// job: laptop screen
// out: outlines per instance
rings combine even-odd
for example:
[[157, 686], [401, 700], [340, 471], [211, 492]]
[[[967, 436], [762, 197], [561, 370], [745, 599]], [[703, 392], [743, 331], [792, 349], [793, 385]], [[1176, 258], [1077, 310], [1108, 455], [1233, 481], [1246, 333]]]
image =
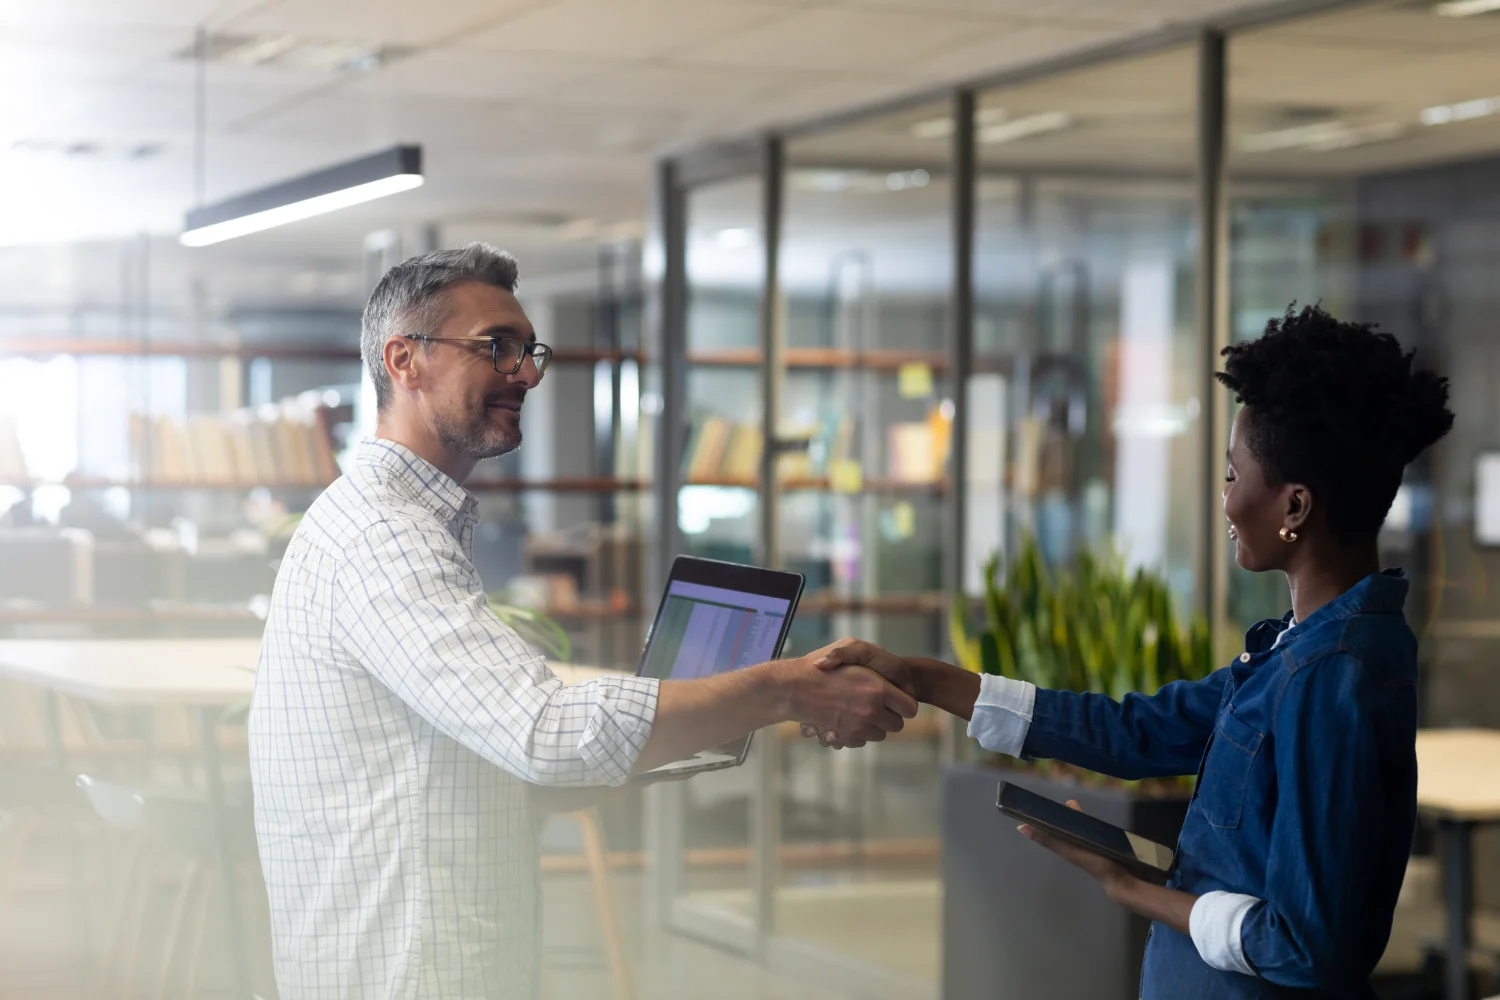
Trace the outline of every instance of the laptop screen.
[[640, 676], [685, 681], [764, 662], [772, 658], [791, 604], [790, 600], [680, 580], [671, 580], [651, 638]]

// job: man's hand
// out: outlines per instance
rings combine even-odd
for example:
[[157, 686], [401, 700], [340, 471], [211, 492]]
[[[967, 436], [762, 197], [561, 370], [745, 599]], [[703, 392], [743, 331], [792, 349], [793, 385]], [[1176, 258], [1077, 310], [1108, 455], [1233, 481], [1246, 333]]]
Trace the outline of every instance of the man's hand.
[[819, 651], [822, 655], [816, 658], [815, 665], [822, 669], [835, 669], [842, 666], [863, 666], [877, 673], [919, 702], [925, 701], [919, 673], [908, 659], [889, 652], [877, 644], [852, 638], [844, 638]]
[[[916, 673], [903, 658], [889, 652], [876, 644], [846, 637], [810, 655], [818, 669], [833, 671], [846, 670], [853, 666], [864, 667], [879, 674], [898, 689], [920, 702], [921, 698]], [[855, 748], [885, 739], [885, 732], [855, 732], [821, 729], [813, 723], [804, 721], [800, 730], [805, 738], [816, 737], [822, 746], [836, 749]]]
[[916, 715], [918, 704], [912, 696], [870, 670], [821, 662], [839, 643], [780, 664], [787, 687], [791, 717], [803, 721], [804, 731], [809, 727], [827, 741], [851, 745], [882, 741], [888, 732], [900, 732], [905, 720]]

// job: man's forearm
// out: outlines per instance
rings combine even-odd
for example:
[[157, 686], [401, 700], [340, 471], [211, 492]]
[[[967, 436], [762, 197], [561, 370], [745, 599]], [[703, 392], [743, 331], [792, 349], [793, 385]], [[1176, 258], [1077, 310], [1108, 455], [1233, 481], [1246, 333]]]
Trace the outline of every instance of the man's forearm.
[[656, 714], [651, 733], [632, 771], [637, 775], [790, 718], [790, 683], [783, 663], [767, 663], [708, 677], [686, 681], [661, 681]]

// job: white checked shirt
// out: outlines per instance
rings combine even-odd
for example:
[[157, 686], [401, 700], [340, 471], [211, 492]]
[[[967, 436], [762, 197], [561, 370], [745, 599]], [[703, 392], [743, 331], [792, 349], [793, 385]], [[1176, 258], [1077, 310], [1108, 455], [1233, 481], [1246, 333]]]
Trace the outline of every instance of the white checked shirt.
[[470, 554], [478, 503], [460, 485], [399, 444], [373, 439], [358, 446], [354, 468], [321, 495], [304, 517], [281, 563], [265, 632], [249, 725], [257, 836], [270, 902], [276, 977], [282, 1000], [534, 998], [539, 960], [539, 871], [527, 783], [576, 786], [624, 783], [649, 735], [657, 706], [657, 681], [624, 676], [566, 688], [525, 644], [490, 612]]

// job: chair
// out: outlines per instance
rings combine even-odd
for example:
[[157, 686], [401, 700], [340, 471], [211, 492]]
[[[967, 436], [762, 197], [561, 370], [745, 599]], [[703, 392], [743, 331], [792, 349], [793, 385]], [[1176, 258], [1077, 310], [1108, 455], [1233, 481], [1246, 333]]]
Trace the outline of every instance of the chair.
[[[146, 914], [164, 861], [175, 861], [179, 868], [177, 890], [168, 909], [152, 995], [162, 1000], [171, 995], [192, 996], [197, 989], [205, 936], [218, 883], [217, 850], [213, 813], [207, 799], [182, 791], [145, 791], [80, 775], [76, 781], [99, 818], [124, 836], [117, 873], [117, 888], [95, 995], [101, 998], [137, 996], [141, 987], [137, 974]], [[230, 806], [231, 855], [237, 863], [253, 861], [256, 855], [251, 809], [244, 804]]]
[[[591, 808], [572, 812], [556, 814], [557, 818], [571, 820], [578, 824], [584, 856], [594, 894], [603, 945], [611, 977], [615, 1000], [636, 1000], [635, 984], [616, 908], [606, 847], [597, 810]], [[551, 996], [543, 969], [540, 993], [544, 999]]]

